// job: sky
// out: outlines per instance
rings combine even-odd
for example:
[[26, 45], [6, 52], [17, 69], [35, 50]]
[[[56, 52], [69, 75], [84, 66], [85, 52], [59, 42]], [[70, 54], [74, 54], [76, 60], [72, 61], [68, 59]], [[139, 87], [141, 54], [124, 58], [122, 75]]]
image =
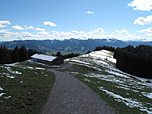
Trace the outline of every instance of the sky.
[[43, 40], [48, 39], [52, 40], [54, 39], [61, 40], [73, 38], [80, 39], [110, 39], [112, 38], [125, 41], [135, 40], [136, 41], [152, 41], [152, 0], [0, 0], [0, 41], [25, 40]]

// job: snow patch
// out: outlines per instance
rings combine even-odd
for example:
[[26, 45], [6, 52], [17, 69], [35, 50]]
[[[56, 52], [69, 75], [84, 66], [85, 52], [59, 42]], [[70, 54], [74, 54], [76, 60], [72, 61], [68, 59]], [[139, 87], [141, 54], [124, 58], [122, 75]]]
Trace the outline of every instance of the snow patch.
[[127, 76], [123, 74], [116, 72], [108, 70], [104, 70], [107, 72], [111, 74], [125, 78], [129, 79], [130, 77]]
[[0, 93], [0, 97], [1, 97], [5, 94], [7, 93]]
[[121, 88], [127, 90], [132, 90], [129, 88], [120, 86], [116, 86], [117, 88]]
[[20, 83], [23, 83], [23, 81], [20, 81]]
[[73, 59], [75, 60], [69, 60], [72, 62], [83, 63], [81, 64], [92, 65], [90, 63], [84, 62], [79, 60]]
[[31, 67], [21, 67], [25, 69], [29, 69], [33, 70], [35, 68]]
[[9, 76], [9, 78], [14, 79], [12, 78], [16, 78], [13, 76]]
[[0, 66], [0, 68], [4, 68], [4, 66]]
[[111, 55], [109, 51], [103, 50], [99, 51], [97, 51], [93, 52], [88, 55], [89, 56], [93, 57], [95, 59], [99, 59], [108, 61], [114, 63], [116, 63], [116, 59], [114, 59], [112, 55]]
[[152, 99], [152, 93], [150, 93], [142, 92], [143, 95], [151, 99]]
[[89, 79], [85, 78], [83, 80], [87, 82], [91, 82]]
[[113, 96], [111, 97], [115, 98], [115, 100], [119, 102], [123, 102], [125, 105], [130, 107], [131, 108], [137, 108], [135, 107], [141, 108], [139, 109], [148, 113], [152, 113], [152, 109], [150, 107], [149, 110], [146, 106], [145, 108], [142, 103], [137, 101], [134, 99], [134, 100], [130, 98], [125, 98], [119, 95], [104, 89], [103, 87], [99, 87], [100, 90], [104, 92], [110, 96]]
[[12, 97], [10, 96], [8, 96], [3, 98], [7, 99], [10, 99]]
[[10, 66], [15, 66], [20, 63], [18, 62], [10, 64], [5, 64], [3, 65]]
[[45, 70], [45, 68], [35, 67], [36, 70]]
[[77, 72], [71, 72], [69, 73], [76, 74], [80, 74]]
[[1, 86], [0, 89], [0, 90], [4, 90]]
[[16, 71], [12, 71], [11, 67], [3, 67], [6, 68], [10, 73], [15, 74], [22, 74], [22, 72]]
[[2, 72], [1, 77], [14, 78], [16, 77], [12, 76], [8, 73], [3, 73]]

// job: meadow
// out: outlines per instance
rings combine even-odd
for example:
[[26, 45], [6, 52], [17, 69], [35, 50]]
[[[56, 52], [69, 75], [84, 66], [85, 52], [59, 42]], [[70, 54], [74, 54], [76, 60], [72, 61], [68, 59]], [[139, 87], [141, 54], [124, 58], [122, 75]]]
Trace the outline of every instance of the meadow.
[[0, 65], [0, 113], [3, 114], [36, 114], [40, 113], [43, 108], [44, 104], [46, 103], [50, 92], [52, 88], [55, 81], [55, 77], [54, 74], [46, 70], [47, 68], [51, 68], [49, 66], [45, 66], [28, 62], [18, 62], [20, 63], [10, 64]]

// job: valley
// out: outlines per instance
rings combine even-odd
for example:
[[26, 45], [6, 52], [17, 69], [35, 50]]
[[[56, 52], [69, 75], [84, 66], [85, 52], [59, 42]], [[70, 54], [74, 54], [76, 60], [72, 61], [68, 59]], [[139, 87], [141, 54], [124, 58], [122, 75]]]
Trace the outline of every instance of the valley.
[[14, 49], [16, 46], [20, 47], [24, 45], [27, 49], [31, 49], [39, 51], [44, 53], [51, 54], [57, 54], [55, 53], [59, 51], [63, 54], [76, 53], [83, 54], [87, 52], [88, 50], [92, 50], [91, 51], [95, 49], [95, 47], [100, 46], [105, 46], [103, 45], [115, 47], [124, 47], [130, 45], [136, 46], [139, 45], [152, 45], [152, 42], [136, 41], [123, 41], [115, 39], [89, 39], [85, 40], [70, 38], [72, 39], [58, 40], [22, 40], [6, 42], [1, 43], [4, 45], [4, 43], [6, 47], [10, 49]]

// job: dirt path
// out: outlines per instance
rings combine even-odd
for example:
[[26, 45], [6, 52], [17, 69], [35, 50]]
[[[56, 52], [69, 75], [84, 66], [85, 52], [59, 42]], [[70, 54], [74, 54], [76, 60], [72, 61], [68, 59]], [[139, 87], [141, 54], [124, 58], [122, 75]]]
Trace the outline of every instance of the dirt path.
[[[56, 74], [56, 81], [52, 90], [49, 97], [48, 101], [45, 105], [43, 109], [42, 114], [116, 114], [112, 108], [106, 105], [106, 103], [102, 100], [101, 100], [99, 96], [91, 90], [88, 86], [81, 82], [76, 78], [67, 73], [54, 70], [51, 69], [50, 71]], [[70, 64], [65, 64], [67, 65], [63, 65], [61, 69], [67, 68], [71, 66]]]

